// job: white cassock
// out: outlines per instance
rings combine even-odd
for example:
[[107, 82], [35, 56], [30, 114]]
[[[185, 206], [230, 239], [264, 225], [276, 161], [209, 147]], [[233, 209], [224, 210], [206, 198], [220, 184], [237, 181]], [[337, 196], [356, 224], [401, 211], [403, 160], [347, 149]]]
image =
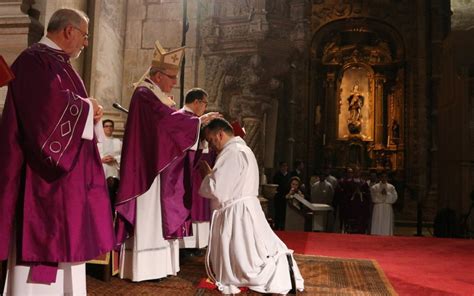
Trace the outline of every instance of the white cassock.
[[59, 263], [55, 282], [50, 284], [33, 283], [29, 281], [30, 267], [28, 266], [16, 265], [16, 239], [13, 239], [8, 260], [8, 270], [5, 282], [4, 290], [2, 295], [8, 296], [12, 295], [13, 296], [19, 295], [24, 296], [43, 296], [80, 295], [87, 296], [86, 281], [86, 276], [85, 263], [81, 262], [77, 263]]
[[240, 137], [234, 137], [225, 144], [224, 148], [219, 154], [211, 174], [205, 177], [200, 188], [200, 194], [217, 202], [218, 207], [213, 213], [211, 224], [211, 233], [206, 258], [206, 268], [209, 276], [213, 279], [221, 292], [227, 294], [241, 292], [238, 288], [244, 286], [261, 293], [271, 293], [286, 294], [291, 288], [289, 265], [287, 254], [291, 256], [294, 274], [298, 290], [303, 290], [304, 282], [290, 250], [286, 246], [274, 233], [267, 222], [258, 199], [259, 172], [255, 156], [251, 150]]
[[[397, 198], [397, 193], [394, 186], [388, 183], [379, 182], [370, 188], [371, 192], [371, 197], [374, 204], [373, 209], [371, 229], [371, 234], [376, 235], [393, 235], [394, 214], [393, 213], [392, 204], [396, 202]], [[385, 194], [383, 193], [385, 190]]]
[[105, 137], [102, 142], [98, 142], [98, 148], [101, 158], [105, 157], [105, 156], [109, 155], [115, 158], [116, 163], [110, 164], [102, 163], [104, 170], [106, 178], [113, 177], [119, 177], [119, 173], [120, 161], [122, 146], [122, 142], [120, 139], [112, 137]]
[[177, 239], [168, 240], [164, 239], [162, 229], [160, 182], [160, 175], [158, 175], [149, 190], [136, 199], [136, 221], [135, 225], [134, 236], [130, 238], [123, 244], [120, 259], [120, 278], [125, 278], [136, 282], [140, 281], [163, 278], [169, 275], [176, 275], [179, 271], [179, 243]]

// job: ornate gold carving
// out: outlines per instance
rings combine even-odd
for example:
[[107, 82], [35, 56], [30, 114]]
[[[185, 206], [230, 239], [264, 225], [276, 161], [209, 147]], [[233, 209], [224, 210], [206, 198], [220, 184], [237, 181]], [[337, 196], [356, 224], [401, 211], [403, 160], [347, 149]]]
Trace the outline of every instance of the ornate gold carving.
[[323, 64], [343, 64], [351, 62], [363, 62], [372, 65], [388, 64], [392, 62], [393, 58], [388, 45], [387, 41], [378, 41], [376, 45], [359, 45], [353, 44], [341, 46], [337, 45], [338, 40], [334, 40], [327, 43], [323, 50], [323, 59], [322, 57]]

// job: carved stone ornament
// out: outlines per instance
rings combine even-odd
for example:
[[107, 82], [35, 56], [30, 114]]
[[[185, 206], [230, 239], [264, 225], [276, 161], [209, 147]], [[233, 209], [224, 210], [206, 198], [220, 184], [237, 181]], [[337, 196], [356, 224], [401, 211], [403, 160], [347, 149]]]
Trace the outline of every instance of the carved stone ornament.
[[351, 1], [343, 0], [313, 0], [312, 3], [312, 20], [311, 18], [312, 27], [314, 31], [331, 21], [344, 18], [355, 17], [371, 16], [375, 18], [383, 20], [396, 19], [400, 15], [409, 15], [409, 9], [408, 0], [395, 1], [381, 0], [355, 0]]

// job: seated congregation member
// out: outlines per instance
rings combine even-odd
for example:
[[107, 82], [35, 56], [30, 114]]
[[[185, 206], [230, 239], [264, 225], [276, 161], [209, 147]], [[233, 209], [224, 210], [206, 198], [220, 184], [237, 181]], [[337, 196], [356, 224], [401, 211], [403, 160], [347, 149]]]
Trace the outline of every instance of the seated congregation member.
[[256, 159], [252, 151], [240, 137], [235, 137], [231, 125], [223, 119], [218, 118], [211, 121], [204, 129], [206, 139], [212, 149], [218, 152], [216, 162], [212, 170], [206, 162], [201, 162], [201, 172], [204, 177], [199, 193], [203, 196], [217, 202], [218, 208], [214, 210], [211, 222], [211, 231], [206, 258], [206, 269], [209, 277], [214, 280], [219, 290], [224, 294], [239, 293], [239, 287], [245, 286], [257, 292], [264, 293], [287, 294], [294, 286], [299, 290], [303, 290], [304, 281], [292, 256], [293, 251], [288, 249], [284, 243], [277, 237], [268, 224], [258, 199], [259, 173]]
[[387, 182], [387, 173], [382, 173], [380, 177], [380, 182], [376, 184], [371, 187], [371, 196], [373, 204], [373, 208], [371, 230], [371, 234], [376, 235], [393, 235], [394, 221], [394, 217], [392, 205], [396, 202], [397, 198], [397, 193], [394, 186]]

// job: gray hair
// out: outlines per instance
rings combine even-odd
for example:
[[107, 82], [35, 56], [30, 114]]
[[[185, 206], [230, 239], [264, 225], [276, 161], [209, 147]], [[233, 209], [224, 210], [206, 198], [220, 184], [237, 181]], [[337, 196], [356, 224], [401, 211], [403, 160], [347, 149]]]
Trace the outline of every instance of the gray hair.
[[151, 67], [149, 71], [149, 76], [152, 77], [158, 73], [158, 72], [162, 72], [161, 71], [159, 68], [155, 67]]
[[79, 27], [83, 21], [89, 24], [89, 19], [87, 15], [82, 11], [74, 9], [68, 9], [59, 9], [52, 15], [47, 28], [47, 32], [57, 32], [64, 29], [67, 25], [71, 25]]

